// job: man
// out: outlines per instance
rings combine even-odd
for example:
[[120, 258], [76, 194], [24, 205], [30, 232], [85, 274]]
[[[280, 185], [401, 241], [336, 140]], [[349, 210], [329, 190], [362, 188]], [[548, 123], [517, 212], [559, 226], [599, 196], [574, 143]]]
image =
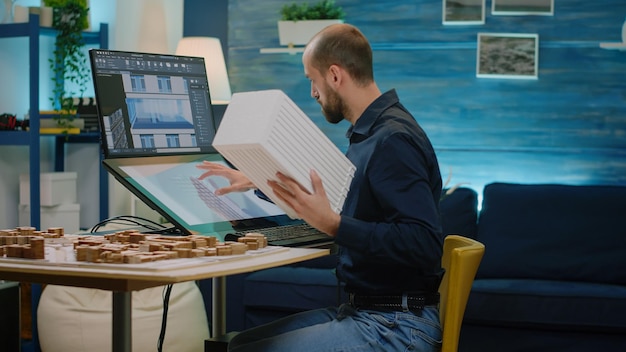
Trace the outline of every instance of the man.
[[[443, 240], [438, 207], [442, 184], [437, 160], [429, 139], [411, 115], [399, 102], [395, 89], [382, 94], [373, 79], [372, 51], [368, 41], [358, 29], [348, 24], [328, 26], [315, 36], [306, 47], [302, 59], [306, 76], [311, 82], [311, 95], [318, 101], [327, 120], [333, 124], [345, 119], [352, 124], [348, 132], [350, 143], [346, 156], [356, 165], [356, 172], [341, 214], [332, 212], [320, 178], [315, 171], [310, 171], [313, 193], [309, 193], [293, 180], [279, 173], [277, 177], [280, 182], [268, 181], [276, 195], [292, 207], [299, 216], [312, 226], [334, 237], [339, 248], [337, 274], [349, 293], [351, 301], [338, 307], [303, 312], [238, 334], [229, 345], [229, 351], [237, 352], [254, 351], [439, 351], [442, 334], [438, 316], [438, 288], [443, 272], [440, 266]], [[242, 175], [230, 168], [208, 165], [201, 166], [209, 170], [202, 176], [221, 175], [230, 179], [232, 185], [219, 193], [255, 187]]]

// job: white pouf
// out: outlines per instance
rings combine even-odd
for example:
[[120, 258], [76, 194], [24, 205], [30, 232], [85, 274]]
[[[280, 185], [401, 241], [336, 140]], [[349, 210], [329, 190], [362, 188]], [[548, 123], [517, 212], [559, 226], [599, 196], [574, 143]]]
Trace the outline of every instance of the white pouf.
[[[100, 352], [110, 352], [112, 348], [112, 293], [108, 291], [84, 288], [47, 285], [42, 293], [38, 308], [38, 334], [42, 352]], [[166, 331], [162, 351], [191, 352], [204, 352], [204, 340], [210, 336], [202, 295], [195, 282], [187, 282], [174, 285], [170, 294]], [[152, 352], [156, 351], [162, 322], [164, 286], [132, 292], [132, 351], [137, 352], [147, 351]]]

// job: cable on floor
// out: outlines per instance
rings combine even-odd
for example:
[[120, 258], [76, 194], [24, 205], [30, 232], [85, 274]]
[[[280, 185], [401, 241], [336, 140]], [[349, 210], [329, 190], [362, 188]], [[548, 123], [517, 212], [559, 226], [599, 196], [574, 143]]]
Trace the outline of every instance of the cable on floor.
[[162, 352], [163, 345], [165, 337], [166, 328], [167, 322], [167, 317], [169, 305], [169, 301], [172, 288], [173, 284], [169, 284], [164, 288], [163, 295], [163, 312], [161, 328], [157, 345], [157, 351]]

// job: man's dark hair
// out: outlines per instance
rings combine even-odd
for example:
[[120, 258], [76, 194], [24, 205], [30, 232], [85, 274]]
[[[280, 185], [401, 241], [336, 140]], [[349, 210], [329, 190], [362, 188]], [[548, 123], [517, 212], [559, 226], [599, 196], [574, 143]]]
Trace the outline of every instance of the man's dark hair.
[[315, 68], [321, 72], [325, 72], [331, 65], [337, 65], [345, 69], [351, 76], [358, 85], [365, 85], [373, 82], [373, 66], [372, 51], [369, 43], [367, 39], [356, 27], [345, 24], [333, 25], [322, 30], [313, 40], [316, 41], [311, 57], [311, 63]]

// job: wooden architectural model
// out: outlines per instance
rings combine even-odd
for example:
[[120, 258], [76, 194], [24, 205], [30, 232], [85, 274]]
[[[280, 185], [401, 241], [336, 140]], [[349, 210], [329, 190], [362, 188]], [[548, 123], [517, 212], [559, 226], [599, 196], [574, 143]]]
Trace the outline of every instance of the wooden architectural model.
[[[256, 233], [250, 233], [239, 238], [237, 242], [219, 242], [216, 237], [195, 235], [183, 236], [163, 236], [142, 233], [136, 230], [126, 230], [104, 235], [71, 236], [71, 239], [76, 256], [76, 261], [96, 263], [128, 263], [135, 264], [170, 259], [210, 256], [240, 255], [249, 250], [256, 250], [267, 246], [267, 240], [264, 235]], [[0, 257], [32, 259], [45, 259], [45, 238], [64, 238], [63, 228], [50, 228], [46, 232], [38, 231], [31, 227], [20, 227], [12, 230], [0, 230]]]

